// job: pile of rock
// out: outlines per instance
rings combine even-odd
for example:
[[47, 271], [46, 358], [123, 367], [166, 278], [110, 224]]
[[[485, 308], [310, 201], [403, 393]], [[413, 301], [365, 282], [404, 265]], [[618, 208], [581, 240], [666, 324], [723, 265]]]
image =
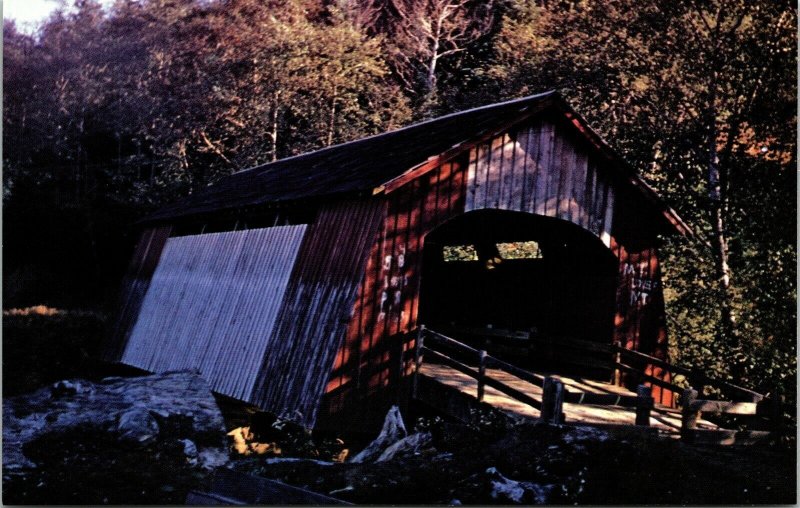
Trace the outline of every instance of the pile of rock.
[[182, 449], [189, 464], [209, 469], [225, 464], [228, 460], [223, 418], [207, 384], [197, 373], [184, 371], [132, 378], [107, 378], [98, 383], [76, 380], [61, 381], [28, 395], [9, 398], [3, 401], [3, 478], [22, 474], [38, 465], [24, 453], [27, 444], [48, 435], [54, 435], [80, 429], [90, 429], [115, 436], [120, 448], [150, 445], [157, 441], [177, 446]]

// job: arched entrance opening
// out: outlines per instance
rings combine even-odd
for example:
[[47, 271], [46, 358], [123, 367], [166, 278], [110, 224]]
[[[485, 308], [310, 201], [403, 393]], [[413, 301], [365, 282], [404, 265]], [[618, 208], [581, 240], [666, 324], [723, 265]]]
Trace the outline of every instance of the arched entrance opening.
[[455, 217], [432, 231], [425, 237], [420, 304], [420, 322], [433, 329], [448, 333], [477, 347], [486, 348], [491, 354], [530, 368], [606, 379], [610, 371], [597, 366], [609, 355], [566, 346], [573, 339], [608, 344], [612, 343], [618, 261], [611, 251], [592, 233], [568, 221], [520, 212], [500, 210], [477, 210]]

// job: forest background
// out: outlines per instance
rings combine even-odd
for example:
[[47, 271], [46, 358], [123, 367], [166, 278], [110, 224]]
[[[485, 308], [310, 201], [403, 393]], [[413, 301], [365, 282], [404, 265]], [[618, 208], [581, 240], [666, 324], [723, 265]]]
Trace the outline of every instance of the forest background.
[[796, 122], [797, 100], [796, 5], [788, 1], [656, 0], [493, 0], [120, 0], [104, 6], [92, 0], [80, 0], [55, 12], [35, 33], [25, 33], [5, 20], [3, 36], [3, 307], [43, 305], [113, 314], [118, 286], [135, 241], [135, 221], [159, 206], [215, 182], [223, 176], [258, 164], [396, 128], [429, 117], [553, 89], [560, 91], [694, 229], [697, 238], [667, 238], [663, 247], [671, 358], [678, 364], [699, 367], [763, 392], [780, 391], [792, 406], [796, 400]]

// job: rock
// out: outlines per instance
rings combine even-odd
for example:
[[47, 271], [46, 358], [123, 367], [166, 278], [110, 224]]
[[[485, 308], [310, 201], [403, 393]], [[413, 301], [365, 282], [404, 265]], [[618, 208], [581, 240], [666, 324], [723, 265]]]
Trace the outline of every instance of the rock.
[[382, 429], [377, 438], [373, 441], [363, 450], [353, 457], [349, 462], [356, 463], [370, 462], [379, 458], [388, 447], [405, 437], [407, 433], [399, 408], [396, 406], [392, 406], [387, 413]]
[[491, 498], [503, 501], [519, 504], [546, 504], [548, 500], [548, 496], [554, 487], [553, 485], [540, 485], [530, 482], [515, 481], [505, 477], [495, 467], [490, 467], [485, 472], [491, 489], [490, 494]]
[[3, 474], [22, 474], [36, 465], [24, 452], [23, 446], [45, 435], [53, 435], [77, 429], [95, 428], [102, 432], [111, 432], [127, 442], [146, 443], [152, 439], [186, 439], [194, 442], [200, 456], [209, 449], [205, 461], [198, 459], [198, 463], [222, 465], [229, 459], [225, 448], [225, 433], [222, 415], [206, 382], [195, 372], [185, 371], [129, 378], [108, 378], [96, 384], [83, 380], [63, 381], [30, 394], [3, 399]]
[[563, 442], [570, 444], [577, 442], [594, 441], [603, 442], [609, 439], [609, 434], [605, 431], [598, 428], [587, 426], [575, 426], [568, 429], [568, 430], [563, 436]]
[[251, 453], [248, 442], [252, 439], [252, 435], [249, 431], [249, 427], [239, 427], [227, 433], [230, 438], [230, 444], [231, 450], [243, 455], [248, 455]]
[[53, 399], [70, 396], [73, 396], [79, 393], [90, 393], [93, 391], [91, 387], [82, 384], [78, 381], [63, 380], [55, 383], [50, 387], [50, 393]]
[[159, 427], [155, 419], [147, 409], [143, 407], [136, 407], [121, 414], [120, 414], [116, 430], [121, 440], [141, 444], [148, 444], [154, 442], [159, 433]]
[[416, 453], [421, 449], [429, 445], [432, 441], [432, 435], [428, 432], [422, 432], [413, 434], [402, 439], [391, 445], [377, 458], [376, 462], [382, 462], [390, 460], [396, 457], [412, 455]]
[[199, 450], [197, 459], [199, 467], [209, 471], [213, 470], [219, 467], [227, 466], [230, 462], [230, 457], [226, 449], [218, 448], [206, 448]]
[[351, 485], [347, 485], [346, 487], [330, 491], [328, 494], [332, 496], [345, 493], [351, 492], [355, 490], [355, 488]]
[[178, 441], [183, 445], [183, 452], [186, 457], [188, 462], [192, 465], [196, 465], [198, 462], [198, 451], [197, 447], [194, 442], [188, 439], [183, 439]]

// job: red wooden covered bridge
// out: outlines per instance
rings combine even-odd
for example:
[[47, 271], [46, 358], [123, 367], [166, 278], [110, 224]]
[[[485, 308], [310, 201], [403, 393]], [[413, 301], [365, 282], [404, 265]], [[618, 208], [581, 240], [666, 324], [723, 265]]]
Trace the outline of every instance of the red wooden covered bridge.
[[[505, 338], [486, 345], [490, 352], [527, 368], [601, 378], [610, 374], [597, 369], [597, 358], [558, 345], [575, 341], [614, 345], [666, 360], [667, 341], [658, 252], [659, 235], [689, 232], [688, 228], [558, 94], [551, 92], [461, 112], [236, 173], [146, 219], [123, 286], [121, 312], [105, 358], [154, 372], [198, 368], [215, 391], [277, 414], [288, 415], [307, 426], [350, 425], [383, 415], [397, 385], [412, 369], [397, 356], [413, 347], [414, 329], [421, 324], [470, 341], [480, 339], [483, 330]], [[643, 366], [655, 380], [670, 381], [656, 363]], [[669, 405], [672, 394], [654, 385], [654, 399]]]

